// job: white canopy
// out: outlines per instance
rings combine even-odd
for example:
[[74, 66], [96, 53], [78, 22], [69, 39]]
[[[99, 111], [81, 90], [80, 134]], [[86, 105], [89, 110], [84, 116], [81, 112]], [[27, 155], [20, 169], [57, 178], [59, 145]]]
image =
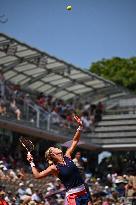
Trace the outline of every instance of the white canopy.
[[59, 98], [66, 100], [73, 98], [77, 96], [81, 97], [82, 96], [90, 96], [102, 93], [105, 95], [109, 95], [113, 93], [116, 94], [122, 94], [122, 90], [121, 90], [112, 82], [104, 79], [86, 70], [84, 70], [75, 66], [65, 62], [37, 49], [31, 47], [12, 38], [0, 33], [0, 68], [4, 73], [5, 78], [16, 84], [20, 84], [22, 88], [31, 90], [33, 91], [42, 92], [49, 95], [53, 95], [54, 97]]

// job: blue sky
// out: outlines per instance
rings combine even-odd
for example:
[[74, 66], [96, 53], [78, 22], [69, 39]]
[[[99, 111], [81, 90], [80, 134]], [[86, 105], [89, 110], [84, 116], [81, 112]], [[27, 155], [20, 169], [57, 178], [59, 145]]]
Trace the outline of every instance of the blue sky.
[[[0, 31], [23, 42], [39, 49], [59, 58], [82, 68], [88, 68], [92, 63], [102, 59], [103, 58], [110, 58], [115, 56], [128, 58], [136, 55], [136, 0], [0, 0], [0, 15], [4, 14], [9, 18], [8, 22], [4, 24], [0, 24]], [[72, 11], [68, 11], [65, 9], [67, 5], [72, 5]]]

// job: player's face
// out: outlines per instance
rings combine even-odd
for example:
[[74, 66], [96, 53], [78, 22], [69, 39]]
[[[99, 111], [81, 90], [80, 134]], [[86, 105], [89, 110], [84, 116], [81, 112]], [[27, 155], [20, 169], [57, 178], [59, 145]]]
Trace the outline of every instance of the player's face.
[[63, 155], [62, 150], [61, 150], [58, 148], [56, 148], [52, 147], [51, 150], [52, 157], [57, 161], [61, 161], [63, 159]]

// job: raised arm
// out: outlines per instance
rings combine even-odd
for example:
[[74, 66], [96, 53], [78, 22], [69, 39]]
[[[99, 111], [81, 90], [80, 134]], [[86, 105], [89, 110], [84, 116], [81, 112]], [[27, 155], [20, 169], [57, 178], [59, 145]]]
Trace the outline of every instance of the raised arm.
[[82, 122], [79, 117], [75, 116], [74, 117], [74, 118], [77, 122], [79, 125], [79, 126], [73, 138], [71, 146], [68, 148], [65, 154], [66, 156], [71, 157], [71, 156], [77, 145], [80, 139], [80, 132], [82, 128]]
[[55, 165], [52, 165], [50, 166], [46, 169], [40, 172], [39, 172], [35, 166], [35, 164], [34, 164], [32, 155], [28, 154], [27, 156], [27, 160], [28, 160], [32, 169], [32, 172], [35, 178], [38, 179], [45, 177], [51, 174], [53, 175], [57, 175], [57, 170]]

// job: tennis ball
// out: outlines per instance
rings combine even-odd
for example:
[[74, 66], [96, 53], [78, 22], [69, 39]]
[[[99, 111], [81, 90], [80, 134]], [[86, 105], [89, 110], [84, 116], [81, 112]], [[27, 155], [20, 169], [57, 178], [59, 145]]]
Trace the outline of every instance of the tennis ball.
[[72, 10], [72, 6], [71, 5], [67, 6], [66, 10], [67, 9], [68, 10]]

